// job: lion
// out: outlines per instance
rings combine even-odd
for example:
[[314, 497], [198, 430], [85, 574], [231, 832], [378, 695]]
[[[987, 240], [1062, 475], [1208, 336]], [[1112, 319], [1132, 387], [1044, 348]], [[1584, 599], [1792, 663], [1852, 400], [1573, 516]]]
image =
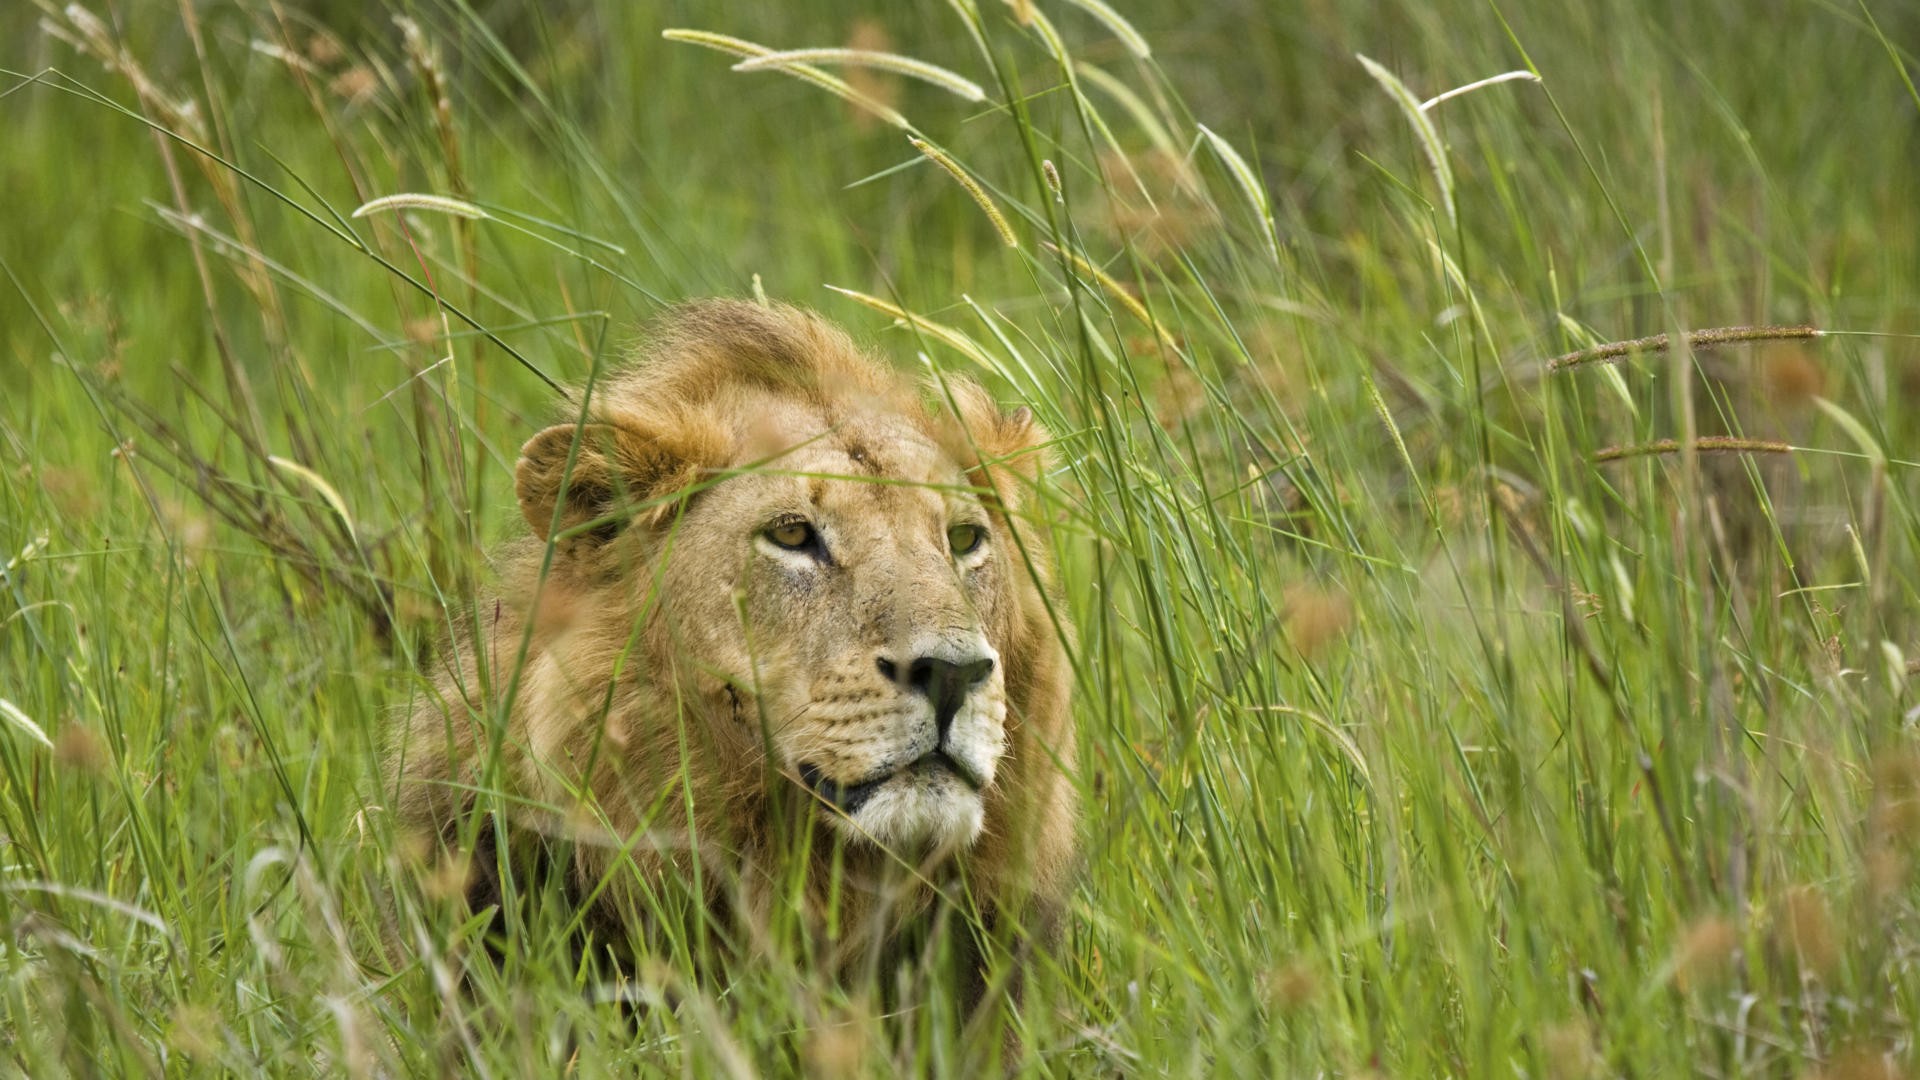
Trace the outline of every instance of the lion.
[[1074, 730], [1069, 706], [1071, 629], [1055, 596], [1049, 548], [1025, 511], [1048, 460], [1049, 435], [1024, 407], [1004, 413], [977, 383], [952, 376], [923, 386], [898, 375], [820, 317], [795, 307], [713, 299], [672, 309], [648, 335], [634, 362], [586, 387], [578, 414], [531, 437], [516, 462], [516, 496], [530, 533], [502, 554], [500, 600], [481, 606], [447, 645], [428, 701], [415, 703], [398, 725], [389, 760], [396, 815], [403, 828], [470, 859], [474, 906], [501, 902], [496, 837], [504, 837], [518, 866], [534, 851], [592, 914], [602, 939], [645, 938], [661, 882], [699, 883], [697, 903], [748, 941], [798, 891], [802, 918], [841, 977], [962, 897], [986, 929], [1014, 923], [1029, 943], [1054, 939], [1075, 853]]

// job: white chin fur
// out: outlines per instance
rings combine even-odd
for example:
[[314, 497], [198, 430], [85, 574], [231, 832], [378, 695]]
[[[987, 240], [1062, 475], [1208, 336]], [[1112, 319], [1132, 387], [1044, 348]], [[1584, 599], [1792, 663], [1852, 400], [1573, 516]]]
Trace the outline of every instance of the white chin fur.
[[984, 807], [981, 795], [950, 774], [942, 773], [934, 775], [900, 775], [869, 798], [851, 818], [837, 818], [840, 829], [853, 836], [867, 838], [885, 847], [903, 852], [963, 848], [978, 839], [984, 827]]

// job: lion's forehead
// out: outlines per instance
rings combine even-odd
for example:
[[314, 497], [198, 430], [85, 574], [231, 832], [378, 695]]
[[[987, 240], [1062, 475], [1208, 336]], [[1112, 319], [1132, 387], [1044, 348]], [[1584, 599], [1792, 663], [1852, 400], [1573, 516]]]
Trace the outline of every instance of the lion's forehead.
[[901, 419], [884, 416], [849, 417], [818, 432], [796, 446], [795, 456], [816, 459], [841, 475], [912, 484], [952, 484], [961, 471], [945, 450], [914, 426]]
[[863, 527], [871, 533], [903, 538], [911, 533], [944, 531], [945, 521], [961, 508], [978, 502], [966, 489], [966, 473], [947, 451], [906, 422], [881, 418], [861, 418], [824, 431], [783, 457], [779, 465], [804, 478], [807, 501], [821, 512], [828, 527], [844, 531]]

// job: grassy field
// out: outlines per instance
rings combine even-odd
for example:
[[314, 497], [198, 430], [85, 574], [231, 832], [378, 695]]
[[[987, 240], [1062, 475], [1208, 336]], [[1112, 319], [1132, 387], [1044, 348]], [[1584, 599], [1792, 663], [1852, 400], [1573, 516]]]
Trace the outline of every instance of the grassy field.
[[[1038, 958], [1016, 1026], [1022, 1075], [1915, 1076], [1920, 1051], [1920, 11], [1893, 0], [1114, 2], [1128, 21], [1067, 0], [903, 4], [216, 0], [202, 4], [13, 2], [0, 27], [0, 1068], [29, 1074], [960, 1074], [980, 1051], [932, 1000], [891, 1015], [779, 947], [722, 982], [695, 979], [688, 949], [664, 949], [641, 988], [675, 1003], [631, 1018], [585, 991], [563, 957], [564, 909], [538, 912], [498, 964], [480, 948], [478, 921], [415, 875], [384, 813], [378, 766], [385, 722], [453, 612], [490, 596], [485, 550], [518, 529], [509, 470], [518, 443], [667, 301], [758, 290], [835, 316], [908, 366], [974, 373], [1061, 435], [1047, 504], [1078, 632], [1084, 863], [1061, 950]], [[703, 29], [771, 46], [892, 50], [964, 75], [985, 97], [877, 70], [825, 67], [841, 84], [728, 69], [739, 57], [661, 32]], [[348, 216], [397, 192], [448, 196], [462, 215], [427, 206]], [[1682, 331], [1794, 326], [1728, 345]], [[972, 179], [996, 220], [911, 135]]]

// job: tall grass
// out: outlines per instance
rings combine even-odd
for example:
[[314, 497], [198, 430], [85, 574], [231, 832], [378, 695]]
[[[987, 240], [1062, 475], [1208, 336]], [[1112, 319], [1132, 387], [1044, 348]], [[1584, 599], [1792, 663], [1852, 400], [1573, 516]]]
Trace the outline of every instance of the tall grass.
[[[379, 763], [389, 708], [421, 690], [416, 666], [459, 614], [492, 602], [483, 550], [520, 526], [506, 495], [513, 450], [670, 299], [751, 291], [821, 307], [914, 367], [978, 375], [1060, 435], [1042, 506], [1076, 624], [1085, 861], [1062, 948], [1033, 958], [1012, 1069], [1039, 1075], [1901, 1075], [1920, 1068], [1920, 943], [1914, 858], [1920, 851], [1920, 414], [1920, 106], [1915, 14], [1897, 5], [1604, 4], [1008, 5], [525, 5], [35, 5], [2, 13], [0, 395], [0, 1022], [8, 1065], [27, 1074], [180, 1072], [863, 1074], [968, 1070], [1001, 1041], [962, 1033], [935, 987], [898, 1008], [821, 975], [780, 925], [758, 963], [704, 979], [695, 941], [669, 941], [618, 1003], [568, 958], [569, 910], [535, 900], [496, 960], [457, 897], [458, 864], [421, 877], [387, 817]], [[776, 54], [826, 48], [895, 54], [979, 85], [984, 102], [834, 54]], [[1754, 342], [1700, 330], [1813, 326]]]

